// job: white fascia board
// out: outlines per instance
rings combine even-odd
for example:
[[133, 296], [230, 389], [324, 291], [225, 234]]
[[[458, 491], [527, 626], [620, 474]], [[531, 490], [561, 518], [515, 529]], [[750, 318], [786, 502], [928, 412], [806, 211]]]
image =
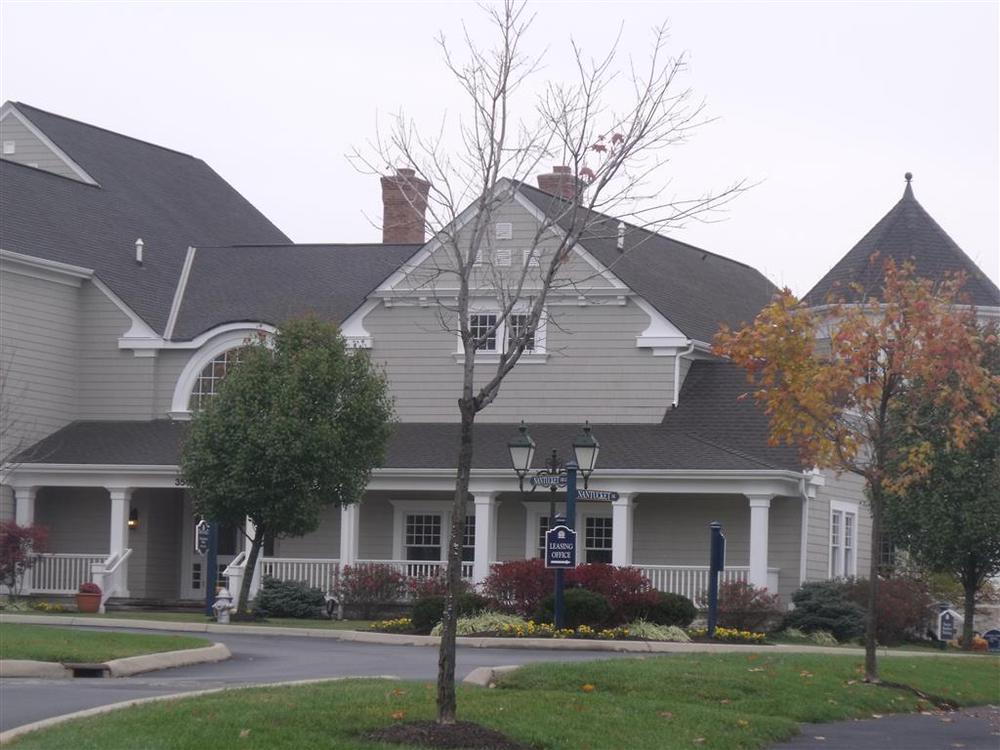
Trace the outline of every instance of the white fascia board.
[[656, 355], [674, 354], [675, 350], [689, 347], [693, 342], [678, 328], [645, 299], [637, 295], [633, 297], [633, 302], [650, 317], [650, 325], [636, 337], [636, 347], [643, 348], [652, 348]]
[[94, 270], [83, 267], [0, 249], [0, 259], [3, 263], [5, 272], [8, 272], [77, 287], [81, 286], [83, 280], [94, 278]]
[[[797, 497], [803, 473], [785, 470], [736, 471], [696, 470], [608, 470], [598, 470], [602, 485], [621, 493], [690, 494], [763, 494]], [[175, 487], [180, 467], [167, 465], [20, 464], [10, 469], [8, 485], [39, 486], [164, 487]], [[455, 468], [434, 469], [375, 469], [365, 491], [454, 491]], [[469, 493], [520, 492], [517, 477], [510, 469], [472, 469]]]
[[99, 183], [90, 176], [85, 170], [60, 148], [22, 113], [15, 106], [12, 102], [9, 101], [0, 106], [0, 121], [11, 115], [16, 119], [61, 160], [65, 163], [68, 168], [83, 182], [87, 184], [100, 187]]
[[340, 332], [350, 346], [357, 348], [372, 348], [372, 335], [364, 326], [364, 320], [379, 304], [378, 299], [368, 299], [346, 318], [340, 326]]
[[164, 332], [163, 338], [169, 341], [172, 337], [190, 273], [196, 253], [196, 248], [189, 245], [179, 277], [178, 282], [172, 302]]
[[162, 337], [153, 329], [104, 283], [95, 275], [91, 282], [100, 291], [124, 314], [129, 318], [131, 326], [118, 340], [119, 349], [131, 349], [136, 357], [149, 357], [156, 356], [156, 352], [162, 342]]
[[[417, 269], [435, 252], [443, 246], [441, 242], [436, 236], [431, 239], [396, 271], [374, 290], [373, 295], [386, 296], [394, 291], [397, 285], [405, 279], [409, 274]], [[474, 201], [468, 207], [459, 214], [449, 228], [449, 232], [456, 233], [470, 221], [475, 216], [478, 209], [478, 201]], [[509, 180], [504, 178], [498, 181], [494, 189], [493, 198], [501, 195], [503, 191], [514, 193]], [[407, 289], [402, 292], [408, 295], [415, 293], [428, 294], [424, 291]]]

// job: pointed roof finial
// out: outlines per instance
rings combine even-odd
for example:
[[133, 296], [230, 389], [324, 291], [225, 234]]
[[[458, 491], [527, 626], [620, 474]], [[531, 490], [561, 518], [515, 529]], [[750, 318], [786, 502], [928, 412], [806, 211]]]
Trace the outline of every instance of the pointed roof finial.
[[913, 175], [911, 172], [906, 172], [904, 176], [906, 183], [903, 195], [903, 199], [915, 200], [912, 187], [911, 182]]
[[911, 172], [906, 172], [904, 176], [905, 179], [907, 183], [910, 183], [912, 179], [913, 175]]

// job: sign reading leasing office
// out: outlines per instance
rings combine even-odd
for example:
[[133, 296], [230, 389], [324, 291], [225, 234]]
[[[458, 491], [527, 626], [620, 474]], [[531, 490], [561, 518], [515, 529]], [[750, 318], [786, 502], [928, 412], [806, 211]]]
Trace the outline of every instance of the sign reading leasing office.
[[564, 568], [573, 569], [576, 564], [576, 531], [563, 525], [558, 525], [546, 532], [545, 537], [545, 568]]

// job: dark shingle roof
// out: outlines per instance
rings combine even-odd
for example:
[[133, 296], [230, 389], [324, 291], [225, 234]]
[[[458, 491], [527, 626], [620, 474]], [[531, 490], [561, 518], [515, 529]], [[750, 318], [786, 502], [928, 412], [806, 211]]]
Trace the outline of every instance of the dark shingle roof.
[[[711, 342], [722, 321], [732, 326], [751, 321], [778, 289], [758, 271], [744, 264], [626, 223], [624, 251], [617, 250], [618, 219], [594, 212], [584, 220], [589, 230], [581, 236], [580, 243], [627, 285], [646, 300], [690, 338], [705, 342]], [[518, 187], [523, 195], [547, 215], [561, 217], [567, 214], [569, 203], [523, 183]], [[564, 218], [559, 225], [569, 227], [569, 218]]]
[[419, 245], [285, 245], [206, 248], [199, 247], [196, 251], [173, 333], [173, 339], [190, 339], [215, 326], [230, 322], [253, 321], [277, 325], [292, 317], [313, 313], [325, 319], [342, 322], [364, 301], [366, 296], [418, 249]]
[[[973, 305], [1000, 307], [1000, 290], [945, 232], [915, 199], [908, 177], [901, 200], [803, 297], [806, 303], [813, 306], [826, 304], [831, 293], [847, 301], [857, 300], [857, 293], [849, 287], [856, 282], [862, 285], [866, 297], [880, 296], [884, 283], [883, 262], [890, 257], [898, 264], [913, 262], [917, 276], [941, 280], [949, 273], [964, 272], [968, 278], [964, 290]], [[875, 252], [879, 254], [876, 262], [870, 262]]]
[[[751, 400], [737, 400], [748, 387], [742, 371], [731, 363], [700, 361], [693, 364], [681, 392], [681, 406], [669, 413], [661, 424], [598, 424], [593, 429], [601, 444], [600, 466], [619, 469], [758, 470], [801, 470], [793, 449], [767, 445], [767, 419]], [[158, 420], [143, 422], [75, 422], [49, 436], [14, 460], [21, 463], [144, 465], [177, 465], [187, 423]], [[387, 456], [385, 468], [446, 469], [453, 466], [460, 425], [449, 423], [403, 423], [395, 425]], [[478, 422], [475, 428], [473, 467], [503, 469], [509, 467], [508, 441], [517, 433], [513, 424]], [[544, 448], [558, 447], [567, 456], [579, 431], [579, 424], [529, 424], [530, 435]]]
[[[0, 159], [0, 247], [6, 250], [89, 268], [153, 328], [162, 333], [186, 252], [189, 245], [228, 245], [240, 243], [288, 243], [288, 238], [200, 159], [17, 103], [15, 107], [99, 183], [96, 187]], [[140, 267], [134, 261], [134, 242], [141, 237], [144, 242], [145, 263]]]

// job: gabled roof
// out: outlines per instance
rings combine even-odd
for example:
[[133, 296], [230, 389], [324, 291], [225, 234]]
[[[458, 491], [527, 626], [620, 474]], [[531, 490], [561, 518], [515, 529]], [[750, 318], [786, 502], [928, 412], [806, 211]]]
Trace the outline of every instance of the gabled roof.
[[[0, 246], [5, 250], [93, 269], [101, 280], [154, 329], [163, 332], [188, 246], [248, 243], [287, 243], [289, 239], [216, 173], [200, 159], [15, 102], [17, 109], [99, 184], [92, 185], [0, 159]], [[135, 239], [144, 240], [144, 264], [134, 262]]]
[[249, 321], [280, 325], [290, 318], [310, 313], [341, 324], [361, 304], [369, 293], [419, 249], [419, 245], [364, 244], [360, 245], [278, 245], [223, 247], [199, 247], [195, 251], [172, 335], [175, 340], [191, 339], [211, 328], [227, 323]]
[[[596, 424], [592, 429], [601, 442], [601, 466], [614, 469], [789, 471], [802, 470], [794, 449], [767, 445], [767, 418], [751, 399], [737, 400], [748, 387], [743, 371], [728, 362], [694, 362], [683, 387], [680, 407], [668, 413], [661, 424]], [[138, 465], [176, 466], [189, 422], [157, 421], [82, 421], [73, 423], [47, 437], [15, 458], [15, 463]], [[403, 423], [394, 425], [384, 468], [445, 469], [453, 467], [460, 426], [456, 423]], [[473, 467], [479, 469], [505, 469], [509, 467], [508, 441], [517, 433], [515, 424], [479, 422], [475, 425]], [[580, 426], [570, 423], [529, 424], [531, 435], [539, 445], [570, 448]]]
[[[948, 274], [963, 272], [968, 276], [964, 290], [973, 305], [984, 307], [1000, 307], [1000, 290], [948, 235], [916, 200], [910, 182], [912, 175], [907, 173], [903, 197], [803, 298], [808, 305], [819, 306], [827, 303], [830, 295], [849, 301], [858, 300], [858, 293], [850, 288], [853, 283], [860, 283], [865, 297], [880, 296], [884, 283], [884, 261], [891, 257], [898, 265], [912, 261], [917, 276], [941, 280]], [[879, 253], [875, 262], [870, 261], [874, 253]]]
[[[751, 321], [777, 290], [767, 278], [750, 266], [626, 223], [623, 251], [617, 248], [619, 219], [591, 211], [583, 220], [588, 229], [580, 238], [580, 244], [691, 339], [710, 343], [722, 322], [732, 326]], [[522, 194], [547, 216], [558, 217], [558, 224], [565, 229], [570, 226], [569, 204], [565, 201], [521, 182], [519, 189]]]

